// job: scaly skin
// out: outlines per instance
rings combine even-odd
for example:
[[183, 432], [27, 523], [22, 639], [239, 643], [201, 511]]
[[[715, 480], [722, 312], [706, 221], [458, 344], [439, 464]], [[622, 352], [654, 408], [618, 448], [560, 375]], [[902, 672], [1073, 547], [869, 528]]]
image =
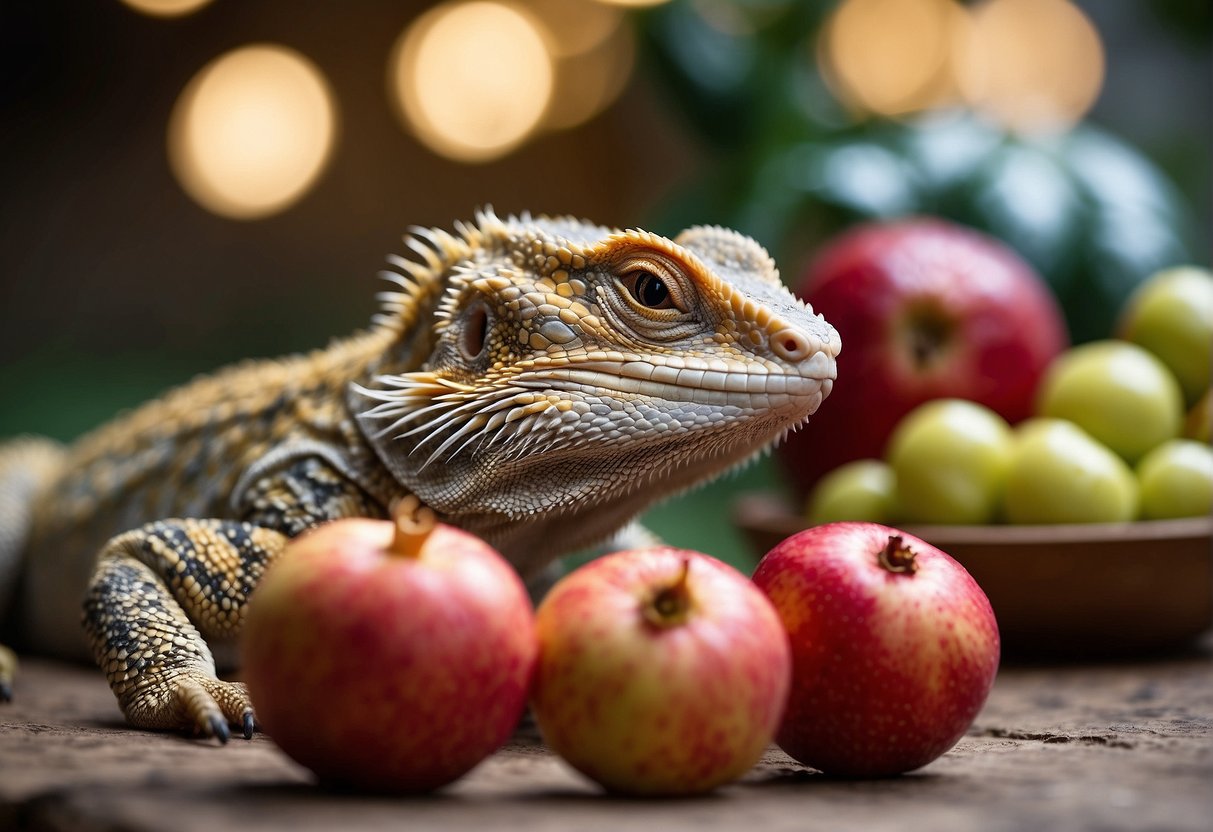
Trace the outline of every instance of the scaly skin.
[[[391, 258], [397, 291], [385, 293], [373, 327], [311, 355], [243, 364], [188, 384], [79, 440], [66, 450], [34, 439], [0, 448], [0, 602], [17, 561], [25, 562], [14, 616], [20, 645], [64, 657], [92, 651], [132, 724], [228, 738], [230, 724], [251, 733], [254, 715], [242, 685], [218, 680], [211, 647], [229, 648], [239, 636], [248, 594], [290, 538], [320, 523], [349, 516], [383, 517], [394, 499], [414, 494], [445, 521], [482, 536], [528, 577], [562, 554], [605, 541], [652, 503], [747, 461], [812, 415], [831, 388], [840, 343], [834, 330], [785, 289], [769, 256], [754, 242], [730, 230], [699, 227], [671, 240], [641, 231], [620, 232], [567, 218], [499, 217], [483, 212], [455, 234], [418, 228], [407, 241], [416, 258]], [[0, 650], [0, 692], [15, 661]], [[83, 596], [86, 640], [78, 629]]]

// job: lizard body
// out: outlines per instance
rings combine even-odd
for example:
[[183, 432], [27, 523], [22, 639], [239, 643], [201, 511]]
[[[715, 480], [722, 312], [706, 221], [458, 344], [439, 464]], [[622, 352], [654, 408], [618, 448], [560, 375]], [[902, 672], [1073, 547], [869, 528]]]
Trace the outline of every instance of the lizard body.
[[[381, 296], [383, 308], [371, 328], [308, 355], [242, 364], [185, 385], [63, 448], [31, 438], [0, 447], [0, 606], [14, 583], [16, 638], [26, 648], [69, 657], [90, 652], [102, 667], [129, 721], [145, 727], [190, 729], [226, 738], [231, 723], [252, 731], [252, 710], [242, 685], [218, 680], [210, 647], [237, 640], [248, 595], [288, 539], [319, 523], [347, 516], [385, 516], [393, 500], [412, 493], [446, 521], [484, 537], [527, 577], [562, 555], [609, 538], [651, 503], [743, 463], [807, 419], [830, 391], [840, 344], [834, 329], [784, 289], [772, 260], [756, 243], [730, 230], [698, 226], [671, 240], [641, 231], [617, 231], [567, 218], [499, 217], [484, 211], [453, 233], [419, 228], [407, 239], [413, 258], [391, 258], [396, 289]], [[0, 651], [0, 684], [13, 660]], [[79, 627], [82, 596], [86, 635]]]

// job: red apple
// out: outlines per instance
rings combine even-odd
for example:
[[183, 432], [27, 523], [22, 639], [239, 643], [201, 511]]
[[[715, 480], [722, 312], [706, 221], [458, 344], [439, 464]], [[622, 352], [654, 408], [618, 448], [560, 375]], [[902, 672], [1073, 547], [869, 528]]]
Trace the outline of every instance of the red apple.
[[843, 522], [810, 528], [781, 542], [762, 559], [752, 579], [774, 603], [788, 632], [793, 656], [792, 691], [777, 742], [792, 757], [827, 774], [870, 777], [894, 775], [921, 767], [950, 749], [970, 726], [990, 691], [999, 663], [1000, 637], [988, 598], [964, 568], [944, 552], [909, 534], [879, 524]]
[[591, 562], [559, 581], [540, 605], [536, 615], [540, 652], [532, 699], [532, 710], [546, 743], [574, 767], [610, 791], [635, 794], [687, 794], [704, 792], [742, 775], [754, 765], [772, 739], [783, 711], [791, 672], [787, 637], [769, 601], [737, 570], [703, 554], [665, 547], [615, 553]]
[[836, 239], [818, 254], [796, 286], [796, 292], [838, 329], [844, 348], [838, 359], [838, 376], [828, 403], [815, 415], [809, 428], [789, 437], [779, 454], [795, 487], [806, 493], [823, 474], [852, 459], [882, 458], [891, 428], [916, 405], [933, 398], [963, 398], [986, 405], [1014, 424], [1030, 414], [1037, 385], [1047, 364], [1068, 344], [1065, 324], [1059, 308], [1043, 280], [1011, 249], [991, 237], [938, 219], [916, 218], [897, 222], [863, 225]]
[[513, 732], [524, 710], [537, 651], [531, 603], [521, 580], [504, 559], [480, 539], [426, 517], [423, 513], [399, 515], [397, 523], [364, 519], [341, 520], [316, 528], [293, 541], [267, 572], [250, 600], [242, 643], [244, 672], [260, 725], [289, 756], [315, 772], [322, 781], [378, 791], [414, 792], [434, 789], [455, 780], [500, 746]]

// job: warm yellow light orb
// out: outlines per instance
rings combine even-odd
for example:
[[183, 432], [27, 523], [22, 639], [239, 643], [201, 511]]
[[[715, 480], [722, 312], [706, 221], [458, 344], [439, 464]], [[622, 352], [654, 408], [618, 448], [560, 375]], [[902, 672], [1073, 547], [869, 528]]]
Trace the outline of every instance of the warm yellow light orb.
[[415, 20], [398, 40], [389, 65], [389, 86], [406, 124], [421, 141], [440, 155], [463, 161], [487, 161], [502, 156], [519, 145], [536, 129], [547, 107], [553, 88], [553, 66], [542, 28], [528, 14], [512, 6], [486, 0], [441, 4]]
[[623, 21], [623, 11], [617, 6], [604, 4], [595, 0], [526, 0], [525, 7], [539, 20], [549, 35], [547, 42], [549, 51], [553, 56], [564, 57], [580, 55], [599, 47], [609, 38], [617, 33]]
[[624, 89], [632, 73], [635, 56], [634, 36], [631, 27], [619, 26], [608, 38], [590, 50], [578, 54], [561, 57], [556, 64], [556, 80], [550, 105], [543, 118], [543, 127], [552, 130], [569, 129], [589, 121], [610, 106]]
[[333, 149], [337, 121], [335, 106], [325, 79], [312, 63], [294, 51], [275, 45], [256, 45], [234, 50], [212, 61], [190, 81], [174, 108], [169, 129], [169, 160], [178, 179], [188, 194], [210, 211], [233, 218], [252, 219], [279, 212], [300, 198], [319, 176]]
[[1021, 132], [1053, 132], [1066, 129], [1081, 119], [1094, 103], [1102, 85], [1105, 58], [1099, 35], [1085, 15], [1068, 0], [993, 0], [974, 7], [971, 34], [961, 54], [960, 88], [968, 102], [1002, 123]]
[[120, 0], [126, 5], [138, 11], [152, 16], [163, 17], [183, 16], [196, 11], [211, 2], [211, 0]]
[[820, 46], [826, 79], [843, 100], [860, 109], [879, 114], [892, 115], [907, 113], [937, 103], [951, 88], [950, 63], [955, 41], [965, 23], [963, 10], [952, 0], [846, 0], [834, 13], [827, 23]]

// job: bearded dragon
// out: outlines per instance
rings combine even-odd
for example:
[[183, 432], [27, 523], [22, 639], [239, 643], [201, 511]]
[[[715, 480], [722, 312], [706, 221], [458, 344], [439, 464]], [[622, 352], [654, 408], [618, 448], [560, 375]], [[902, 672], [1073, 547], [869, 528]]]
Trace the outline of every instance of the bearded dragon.
[[[170, 392], [66, 446], [27, 437], [0, 446], [0, 602], [15, 594], [9, 633], [23, 649], [64, 657], [94, 657], [130, 723], [143, 728], [181, 730], [226, 741], [233, 726], [252, 736], [254, 712], [243, 684], [218, 679], [213, 649], [236, 642], [256, 582], [291, 538], [320, 523], [350, 516], [385, 517], [394, 501], [412, 494], [444, 521], [480, 535], [527, 577], [562, 555], [610, 538], [652, 503], [741, 465], [808, 419], [831, 390], [841, 340], [831, 326], [783, 286], [772, 258], [754, 240], [720, 227], [691, 227], [672, 240], [639, 230], [615, 230], [566, 217], [497, 216], [489, 209], [449, 231], [415, 228], [406, 239], [410, 257], [389, 257], [392, 290], [380, 294], [381, 309], [367, 329], [312, 354], [240, 364]], [[0, 686], [11, 680], [15, 654], [0, 648]]]

